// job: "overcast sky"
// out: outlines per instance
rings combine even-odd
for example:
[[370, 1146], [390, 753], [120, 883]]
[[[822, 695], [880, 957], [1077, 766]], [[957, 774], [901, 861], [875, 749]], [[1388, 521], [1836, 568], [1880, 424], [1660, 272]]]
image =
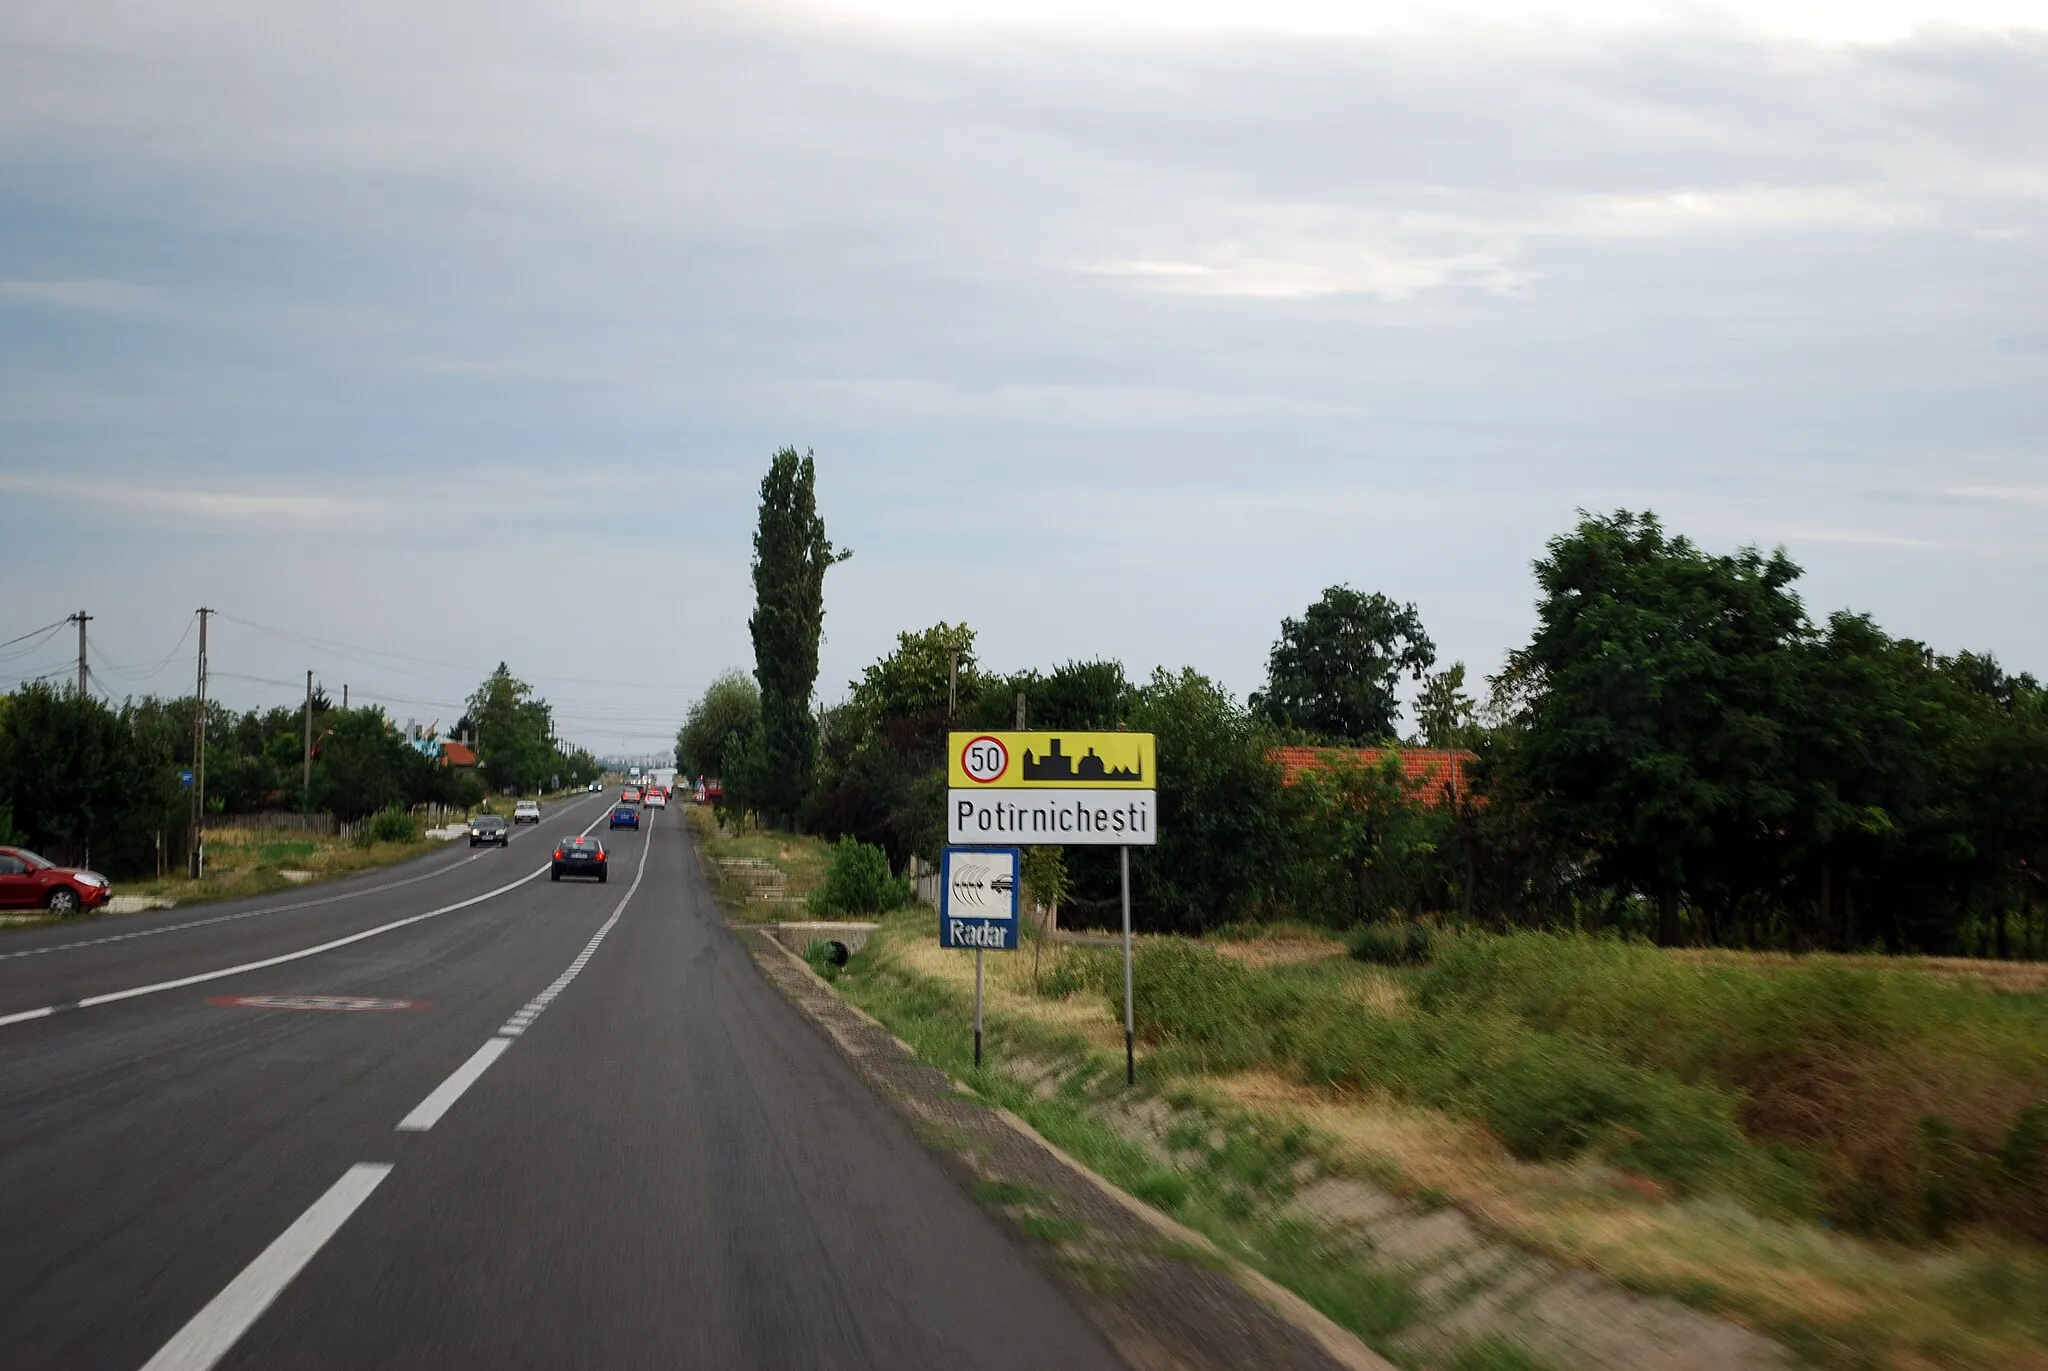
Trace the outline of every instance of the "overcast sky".
[[[442, 718], [500, 658], [554, 699], [566, 734], [601, 750], [659, 746], [710, 675], [750, 661], [748, 545], [760, 476], [778, 446], [814, 449], [829, 532], [856, 556], [829, 576], [821, 696], [829, 701], [903, 629], [966, 619], [998, 669], [1109, 654], [1133, 669], [1193, 664], [1241, 694], [1258, 686], [1278, 623], [1337, 581], [1416, 602], [1444, 657], [1490, 673], [1533, 624], [1531, 562], [1581, 508], [1649, 507], [1711, 549], [1783, 544], [1803, 567], [1808, 608], [1868, 610], [1891, 632], [2048, 672], [2048, 2], [1374, 5], [1361, 0], [865, 0], [735, 7], [521, 0], [279, 5], [273, 0], [8, 0], [0, 20], [0, 640], [86, 608], [108, 692], [189, 690], [192, 608], [214, 606], [216, 691], [235, 706], [292, 700], [305, 668], [400, 717]], [[0, 650], [0, 683], [66, 667], [74, 636]]]

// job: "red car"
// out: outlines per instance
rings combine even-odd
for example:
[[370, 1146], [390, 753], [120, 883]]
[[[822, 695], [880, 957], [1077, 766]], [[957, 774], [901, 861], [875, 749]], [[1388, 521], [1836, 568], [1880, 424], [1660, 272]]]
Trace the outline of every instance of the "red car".
[[92, 871], [59, 867], [39, 855], [21, 848], [0, 848], [0, 908], [46, 908], [52, 915], [67, 916], [104, 905], [110, 896], [110, 884], [104, 876]]

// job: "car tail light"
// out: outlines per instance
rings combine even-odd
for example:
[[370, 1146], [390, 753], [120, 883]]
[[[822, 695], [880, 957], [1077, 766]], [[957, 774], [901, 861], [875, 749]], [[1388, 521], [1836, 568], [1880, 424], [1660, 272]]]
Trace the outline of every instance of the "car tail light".
[[553, 859], [559, 861], [564, 859], [564, 855], [563, 850], [558, 848], [553, 852]]

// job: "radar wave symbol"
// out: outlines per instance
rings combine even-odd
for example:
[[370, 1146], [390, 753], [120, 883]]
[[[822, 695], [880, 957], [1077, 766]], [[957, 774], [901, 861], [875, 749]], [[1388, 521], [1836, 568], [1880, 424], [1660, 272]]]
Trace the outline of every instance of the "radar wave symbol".
[[1007, 895], [1015, 888], [1015, 880], [1007, 873], [988, 875], [971, 869], [956, 874], [952, 883], [954, 902], [978, 908], [1007, 905]]

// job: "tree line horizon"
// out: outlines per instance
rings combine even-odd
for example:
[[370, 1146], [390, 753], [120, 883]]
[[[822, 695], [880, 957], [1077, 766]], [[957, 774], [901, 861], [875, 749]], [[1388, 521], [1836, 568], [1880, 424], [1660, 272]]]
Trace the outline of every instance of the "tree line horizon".
[[[943, 841], [945, 732], [1009, 727], [1021, 693], [1032, 729], [1142, 728], [1159, 735], [1160, 844], [1132, 855], [1140, 925], [1190, 933], [1286, 919], [1341, 929], [1372, 920], [1425, 918], [1492, 929], [1565, 928], [1705, 946], [1997, 956], [2048, 956], [2048, 691], [1989, 652], [1939, 653], [1849, 609], [1812, 620], [1794, 589], [1803, 571], [1780, 549], [1710, 553], [1645, 511], [1583, 512], [1533, 563], [1538, 624], [1476, 699], [1460, 662], [1442, 668], [1416, 605], [1339, 584], [1279, 627], [1263, 686], [1241, 701], [1192, 666], [1133, 682], [1115, 659], [997, 673], [983, 669], [966, 623], [908, 631], [833, 704], [813, 708], [825, 573], [838, 560], [815, 504], [815, 457], [784, 449], [764, 479], [754, 566], [756, 672], [720, 676], [693, 706], [677, 738], [677, 764], [724, 780], [726, 817], [877, 844], [899, 870], [912, 853], [931, 861]], [[1470, 794], [1435, 803], [1397, 765], [1336, 764], [1284, 782], [1271, 753], [1284, 746], [1464, 748], [1475, 754]], [[1079, 849], [1064, 855], [1070, 907], [1083, 921], [1110, 904], [1113, 860]], [[1401, 731], [1403, 678], [1417, 686], [1412, 730]], [[949, 673], [956, 668], [957, 710], [948, 718]]]

